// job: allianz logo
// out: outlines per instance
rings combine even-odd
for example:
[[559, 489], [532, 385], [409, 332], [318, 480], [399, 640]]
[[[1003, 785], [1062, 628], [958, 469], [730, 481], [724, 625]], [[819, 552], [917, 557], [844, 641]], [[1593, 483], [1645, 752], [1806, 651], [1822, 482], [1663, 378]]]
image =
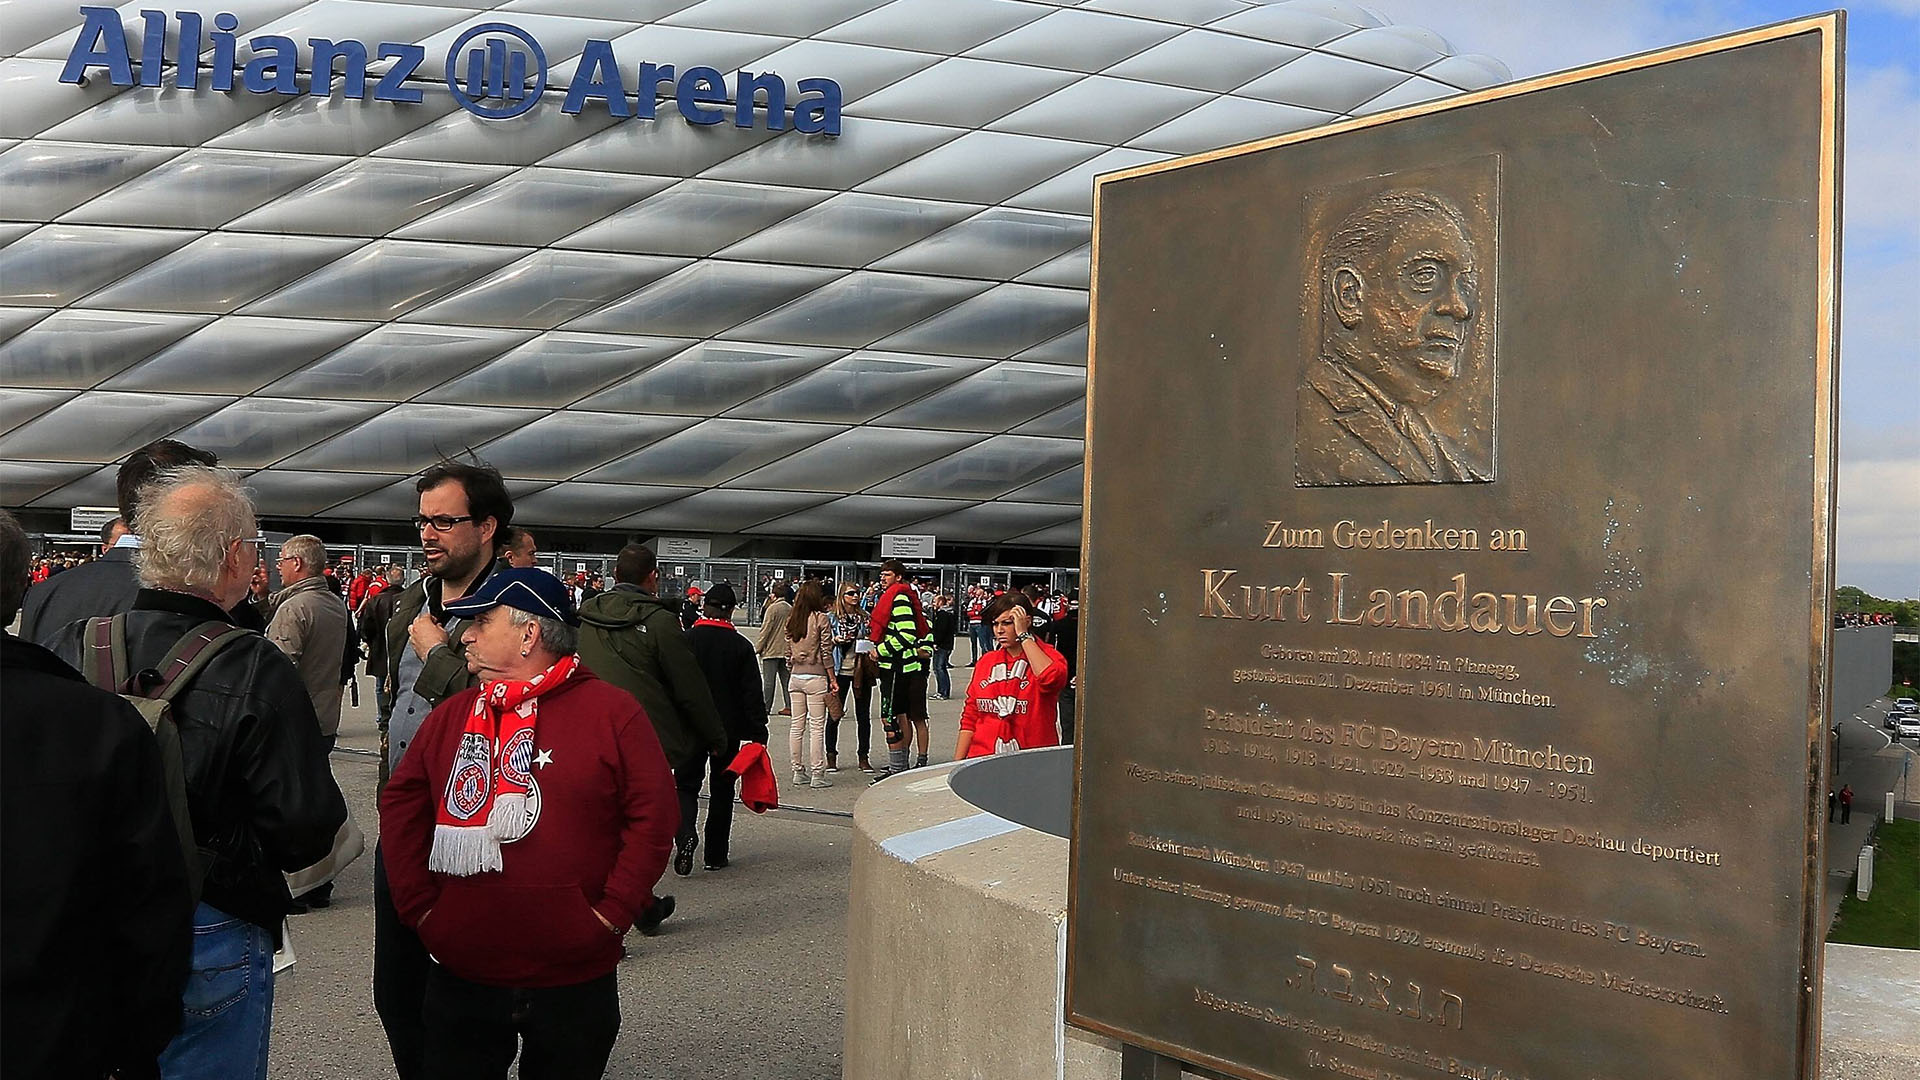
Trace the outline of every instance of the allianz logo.
[[[619, 118], [654, 120], [661, 98], [670, 101], [686, 122], [700, 126], [731, 122], [738, 127], [839, 136], [843, 98], [838, 82], [824, 78], [802, 78], [792, 89], [778, 73], [738, 70], [730, 80], [716, 68], [642, 62], [623, 72], [609, 40], [586, 40], [562, 99], [561, 112], [576, 115], [591, 105]], [[239, 88], [255, 94], [332, 96], [400, 103], [421, 103], [425, 93], [414, 77], [427, 56], [420, 44], [308, 38], [305, 50], [291, 37], [267, 34], [246, 39], [252, 55], [237, 71]], [[457, 37], [446, 55], [446, 86], [463, 109], [485, 119], [507, 119], [528, 112], [547, 91], [548, 65], [545, 49], [527, 30], [501, 21], [471, 26]], [[230, 93], [236, 89], [238, 17], [223, 11], [206, 20], [201, 13], [142, 10], [138, 46], [138, 86], [163, 87], [170, 63], [174, 89]], [[85, 84], [90, 70], [102, 69], [115, 86], [134, 86], [136, 54], [119, 10], [90, 6], [79, 8], [84, 19], [59, 78], [62, 83]], [[172, 57], [166, 50], [169, 29], [177, 31]]]

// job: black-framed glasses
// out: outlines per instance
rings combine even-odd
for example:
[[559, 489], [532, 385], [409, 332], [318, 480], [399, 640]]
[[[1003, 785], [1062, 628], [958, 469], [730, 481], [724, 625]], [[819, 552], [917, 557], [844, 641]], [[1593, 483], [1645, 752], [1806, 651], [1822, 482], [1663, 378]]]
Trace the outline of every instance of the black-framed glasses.
[[449, 515], [440, 515], [424, 516], [416, 515], [410, 520], [415, 530], [423, 530], [430, 526], [437, 532], [447, 532], [459, 523], [475, 521], [472, 515], [453, 516]]

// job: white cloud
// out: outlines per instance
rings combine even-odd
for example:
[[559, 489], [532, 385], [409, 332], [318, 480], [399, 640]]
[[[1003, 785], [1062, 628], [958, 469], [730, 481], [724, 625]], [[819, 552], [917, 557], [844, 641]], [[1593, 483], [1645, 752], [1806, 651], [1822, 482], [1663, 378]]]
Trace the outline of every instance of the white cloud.
[[1843, 458], [1839, 468], [1838, 507], [1836, 526], [1836, 584], [1855, 584], [1873, 595], [1894, 598], [1920, 597], [1920, 522], [1920, 436], [1909, 430], [1888, 430], [1866, 432], [1867, 444], [1858, 448], [1865, 457]]
[[1502, 60], [1518, 79], [1575, 67], [1706, 37], [1730, 28], [1734, 3], [1707, 0], [1682, 7], [1653, 0], [1613, 0], [1607, 3], [1543, 3], [1538, 0], [1364, 0], [1364, 5], [1394, 23], [1419, 26], [1438, 32], [1459, 52], [1483, 53]]
[[1878, 247], [1888, 241], [1920, 245], [1920, 209], [1914, 198], [1916, 168], [1920, 160], [1920, 85], [1911, 71], [1892, 66], [1849, 71], [1844, 99], [1846, 136], [1842, 163], [1846, 197], [1844, 210], [1849, 243], [1864, 242]]
[[1878, 9], [1909, 17], [1920, 17], [1920, 0], [1853, 0], [1849, 7], [1856, 9]]
[[[1838, 579], [1883, 596], [1920, 596], [1920, 400], [1920, 232], [1920, 201], [1912, 197], [1920, 160], [1920, 77], [1911, 61], [1907, 66], [1849, 66], [1846, 91], [1841, 359], [1843, 423], [1836, 531]], [[1457, 51], [1491, 54], [1521, 78], [1724, 34], [1803, 12], [1782, 10], [1761, 0], [1619, 0], [1607, 3], [1542, 3], [1535, 0], [1361, 0], [1391, 22], [1422, 26], [1443, 35]], [[1850, 33], [1912, 33], [1896, 19], [1920, 14], [1920, 0], [1867, 0], [1856, 3]]]

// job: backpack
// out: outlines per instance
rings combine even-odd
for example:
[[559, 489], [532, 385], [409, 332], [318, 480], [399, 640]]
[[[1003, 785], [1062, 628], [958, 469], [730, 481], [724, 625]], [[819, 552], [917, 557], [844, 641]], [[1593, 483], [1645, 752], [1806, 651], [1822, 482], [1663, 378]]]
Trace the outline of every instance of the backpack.
[[171, 702], [223, 647], [253, 632], [218, 620], [205, 622], [179, 640], [152, 670], [159, 680], [149, 684], [148, 671], [129, 672], [125, 613], [110, 618], [89, 618], [85, 634], [87, 679], [96, 687], [118, 694], [139, 713], [155, 736], [160, 750], [166, 795], [186, 867], [189, 890], [197, 905], [212, 855], [199, 847], [192, 830], [179, 731], [171, 712]]

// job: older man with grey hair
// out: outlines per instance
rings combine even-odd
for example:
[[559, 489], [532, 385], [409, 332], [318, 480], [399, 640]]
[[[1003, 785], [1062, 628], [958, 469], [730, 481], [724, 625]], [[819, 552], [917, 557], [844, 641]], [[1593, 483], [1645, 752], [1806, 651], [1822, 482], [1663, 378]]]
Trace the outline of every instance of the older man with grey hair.
[[330, 751], [337, 740], [343, 695], [342, 670], [348, 638], [348, 615], [344, 602], [328, 588], [324, 572], [329, 558], [321, 539], [305, 533], [283, 542], [276, 563], [284, 587], [272, 596], [272, 616], [265, 635], [295, 662], [309, 693], [322, 735]]
[[[306, 533], [283, 542], [276, 561], [283, 588], [270, 598], [271, 617], [265, 635], [295, 663], [312, 701], [322, 736], [329, 753], [337, 742], [344, 688], [343, 673], [350, 636], [349, 617], [344, 601], [329, 588], [325, 572], [329, 557], [321, 539]], [[303, 914], [311, 908], [329, 907], [333, 888], [332, 876], [340, 869], [329, 860], [327, 880], [295, 897], [292, 914]]]
[[[171, 714], [179, 730], [192, 831], [205, 871], [205, 885], [193, 918], [191, 972], [182, 995], [182, 1029], [160, 1057], [161, 1072], [169, 1076], [264, 1076], [274, 983], [271, 960], [291, 901], [283, 875], [307, 867], [328, 854], [347, 809], [331, 775], [310, 696], [292, 662], [257, 632], [229, 636], [234, 625], [228, 611], [246, 597], [262, 544], [251, 502], [233, 472], [189, 465], [164, 471], [141, 491], [133, 527], [143, 540], [137, 560], [140, 587], [129, 610], [109, 624], [123, 640], [132, 691], [150, 691], [177, 658], [228, 638], [171, 699]], [[98, 629], [84, 620], [62, 630], [54, 649], [69, 664], [84, 665]]]

